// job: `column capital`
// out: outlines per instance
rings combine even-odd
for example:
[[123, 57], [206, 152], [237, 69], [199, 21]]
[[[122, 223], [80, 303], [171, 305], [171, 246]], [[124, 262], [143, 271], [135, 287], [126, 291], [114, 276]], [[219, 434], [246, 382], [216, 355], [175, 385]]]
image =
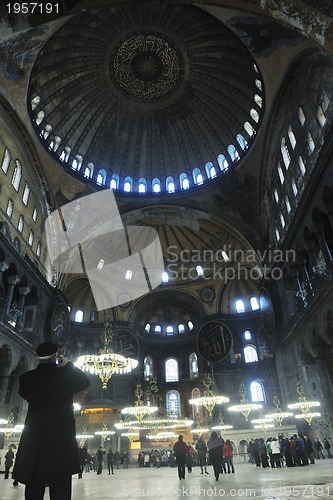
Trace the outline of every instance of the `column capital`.
[[21, 278], [19, 276], [15, 275], [8, 275], [7, 278], [7, 280], [9, 284], [14, 286], [15, 285], [19, 282]]
[[26, 296], [31, 291], [30, 287], [26, 286], [21, 286], [23, 287], [19, 287], [18, 289], [21, 296]]

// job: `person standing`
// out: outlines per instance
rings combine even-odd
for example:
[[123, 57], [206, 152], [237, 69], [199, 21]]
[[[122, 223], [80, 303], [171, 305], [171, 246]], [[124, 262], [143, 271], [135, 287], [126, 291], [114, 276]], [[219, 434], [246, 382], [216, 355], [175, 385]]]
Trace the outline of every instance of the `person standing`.
[[113, 467], [113, 455], [112, 448], [109, 448], [109, 450], [107, 454], [107, 461], [108, 473], [110, 476], [110, 473], [114, 474]]
[[197, 442], [195, 447], [197, 451], [198, 455], [199, 464], [201, 469], [201, 474], [203, 474], [204, 470], [202, 469], [205, 469], [205, 473], [208, 474], [210, 473], [207, 470], [207, 446], [203, 438], [203, 436], [200, 436]]
[[324, 460], [325, 458], [325, 457], [322, 450], [323, 450], [323, 446], [321, 442], [320, 442], [318, 438], [315, 438], [314, 444], [314, 448], [316, 451], [316, 458], [319, 459], [320, 459], [320, 455]]
[[183, 436], [179, 434], [178, 440], [174, 445], [173, 450], [175, 454], [178, 468], [178, 475], [180, 480], [185, 478], [185, 470], [187, 455], [187, 446], [185, 442], [183, 440]]
[[105, 453], [105, 452], [102, 447], [99, 447], [99, 448], [96, 453], [97, 461], [97, 475], [98, 475], [102, 474], [103, 460], [103, 456]]
[[323, 442], [324, 444], [324, 449], [326, 450], [327, 454], [327, 458], [332, 458], [332, 453], [331, 455], [330, 450], [331, 446], [330, 443], [327, 438], [324, 438]]
[[230, 440], [228, 438], [225, 442], [223, 449], [225, 460], [226, 458], [227, 470], [229, 475], [230, 473], [230, 468], [233, 474], [235, 471], [233, 461], [233, 448]]
[[10, 446], [5, 456], [5, 474], [4, 479], [8, 479], [9, 477], [9, 472], [11, 467], [12, 467], [14, 459], [14, 453], [12, 447]]
[[192, 472], [192, 468], [194, 463], [194, 459], [195, 451], [194, 447], [188, 442], [187, 447], [187, 464], [188, 472], [190, 473]]
[[78, 476], [79, 479], [82, 478], [83, 471], [87, 461], [87, 454], [88, 456], [87, 450], [83, 443], [81, 443], [78, 449], [79, 455], [80, 466], [80, 470]]
[[215, 431], [213, 431], [207, 443], [207, 447], [209, 452], [209, 458], [210, 462], [213, 466], [214, 473], [216, 481], [218, 481], [221, 470], [223, 458], [223, 448], [221, 440]]
[[27, 372], [21, 375], [19, 381], [19, 395], [28, 402], [28, 410], [17, 453], [12, 478], [25, 485], [25, 500], [43, 500], [46, 486], [48, 484], [51, 500], [71, 500], [71, 491], [72, 475], [80, 472], [80, 466], [73, 410], [73, 395], [87, 388], [90, 384], [89, 378], [66, 357], [61, 354], [57, 365], [57, 346], [50, 342], [44, 342], [38, 346], [36, 352], [39, 363], [36, 369]]

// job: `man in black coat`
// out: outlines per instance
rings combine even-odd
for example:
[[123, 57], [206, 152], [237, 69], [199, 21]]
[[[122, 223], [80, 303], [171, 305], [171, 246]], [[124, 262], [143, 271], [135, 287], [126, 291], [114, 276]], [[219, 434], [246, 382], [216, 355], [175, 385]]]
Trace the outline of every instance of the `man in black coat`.
[[36, 352], [39, 360], [39, 364], [36, 369], [25, 373], [20, 378], [19, 395], [29, 402], [28, 411], [16, 458], [12, 477], [21, 483], [25, 484], [25, 500], [43, 500], [46, 485], [49, 486], [51, 500], [70, 500], [72, 475], [80, 472], [80, 467], [73, 410], [73, 395], [91, 385], [86, 375], [65, 357], [61, 355], [57, 358], [57, 346], [49, 342], [45, 342], [37, 348]]

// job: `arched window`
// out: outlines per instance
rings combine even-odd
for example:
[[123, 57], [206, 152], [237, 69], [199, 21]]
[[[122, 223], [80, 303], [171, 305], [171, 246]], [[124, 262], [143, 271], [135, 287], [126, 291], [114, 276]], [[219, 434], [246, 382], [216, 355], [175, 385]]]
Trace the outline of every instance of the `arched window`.
[[280, 233], [278, 228], [276, 226], [275, 229], [275, 236], [277, 243], [280, 239]]
[[25, 185], [24, 192], [23, 191], [22, 201], [25, 206], [29, 205], [28, 204], [30, 193], [30, 188], [28, 183], [26, 181]]
[[282, 213], [280, 213], [280, 219], [282, 230], [285, 226], [285, 221], [284, 217]]
[[125, 279], [127, 280], [131, 280], [133, 275], [133, 274], [132, 270], [127, 270], [125, 274]]
[[146, 327], [144, 328], [147, 333], [151, 332], [150, 331], [151, 326], [150, 323], [148, 323], [144, 326]]
[[244, 124], [244, 130], [246, 131], [250, 138], [254, 135], [255, 131], [252, 125], [247, 121]]
[[190, 379], [193, 379], [198, 377], [198, 359], [197, 354], [193, 352], [193, 353], [190, 354], [189, 359], [189, 367]]
[[166, 330], [166, 334], [167, 336], [174, 335], [174, 329], [172, 325], [167, 325]]
[[259, 303], [256, 297], [251, 297], [250, 300], [250, 304], [251, 308], [253, 311], [256, 310], [260, 309]]
[[98, 321], [98, 314], [97, 310], [92, 310], [90, 313], [90, 322], [93, 323], [97, 323]]
[[236, 149], [234, 145], [230, 144], [227, 149], [231, 159], [233, 160], [231, 161], [236, 161], [239, 157], [238, 151]]
[[161, 189], [161, 186], [160, 179], [156, 178], [155, 177], [152, 181], [152, 191], [155, 193], [160, 193]]
[[28, 242], [29, 246], [32, 246], [33, 244], [34, 239], [34, 235], [32, 230], [30, 230], [29, 235]]
[[11, 182], [15, 190], [18, 191], [19, 189], [22, 176], [22, 168], [21, 164], [19, 160], [15, 160], [15, 167]]
[[298, 158], [298, 162], [301, 174], [303, 175], [301, 176], [304, 176], [306, 171], [306, 167], [302, 157], [300, 155]]
[[32, 218], [32, 219], [35, 223], [37, 221], [38, 211], [37, 207], [35, 207], [33, 211]]
[[84, 316], [84, 314], [82, 310], [78, 309], [75, 314], [74, 317], [74, 321], [77, 322], [83, 322]]
[[189, 330], [191, 330], [195, 327], [194, 326], [193, 322], [189, 320], [187, 323]]
[[72, 168], [75, 170], [79, 171], [82, 165], [83, 160], [82, 156], [78, 155], [76, 155], [72, 162]]
[[84, 174], [83, 174], [85, 178], [91, 179], [93, 175], [94, 169], [94, 164], [91, 162], [89, 162], [85, 168], [84, 170]]
[[68, 146], [66, 146], [62, 152], [60, 156], [60, 160], [64, 161], [62, 162], [67, 162], [69, 158], [71, 152], [71, 148]]
[[[53, 144], [52, 148], [55, 153], [57, 151], [59, 147], [61, 142], [61, 138], [59, 136], [55, 136], [53, 142], [52, 140]], [[51, 148], [51, 143], [50, 146]], [[82, 156], [81, 159], [82, 161]]]
[[216, 170], [212, 162], [207, 162], [205, 165], [206, 172], [207, 176], [207, 178], [213, 178], [217, 176]]
[[119, 175], [117, 174], [112, 174], [112, 176], [110, 182], [110, 189], [118, 189], [119, 187]]
[[279, 196], [278, 191], [275, 187], [274, 192], [274, 197], [277, 204], [279, 201]]
[[226, 158], [223, 154], [219, 154], [217, 157], [217, 161], [221, 171], [225, 171], [228, 170], [229, 166], [229, 164]]
[[250, 345], [248, 345], [244, 347], [244, 359], [246, 363], [258, 362], [258, 357], [257, 350], [254, 346]]
[[292, 190], [295, 197], [296, 197], [298, 193], [298, 189], [294, 178], [292, 178], [291, 181]]
[[169, 281], [169, 277], [168, 273], [164, 271], [162, 274], [162, 282], [164, 283], [168, 283]]
[[237, 140], [237, 141], [242, 149], [243, 151], [246, 147], [247, 145], [247, 142], [242, 134], [237, 134], [236, 138]]
[[289, 126], [288, 129], [288, 135], [290, 143], [293, 149], [295, 149], [296, 143], [296, 139], [291, 126]]
[[38, 112], [36, 120], [36, 124], [39, 125], [41, 124], [44, 119], [45, 115], [44, 110], [43, 112], [42, 110]]
[[258, 381], [254, 381], [250, 384], [250, 388], [251, 398], [252, 402], [264, 402], [265, 400], [264, 387], [262, 383]]
[[103, 185], [105, 184], [106, 176], [106, 170], [104, 169], [100, 169], [102, 170], [99, 170], [96, 181], [98, 185]]
[[197, 265], [199, 266], [196, 266], [196, 270], [197, 274], [199, 277], [204, 275], [204, 271], [201, 265]]
[[13, 213], [14, 207], [14, 203], [12, 199], [9, 199], [7, 204], [6, 213], [9, 218], [11, 218]]
[[286, 170], [288, 170], [290, 163], [291, 159], [290, 155], [286, 142], [285, 138], [283, 137], [281, 141], [281, 152], [284, 163]]
[[251, 332], [249, 330], [245, 330], [244, 335], [244, 339], [247, 340], [251, 340], [252, 336]]
[[139, 179], [138, 188], [138, 192], [141, 193], [145, 193], [147, 190], [147, 184], [146, 179], [142, 178]]
[[318, 106], [317, 111], [317, 118], [319, 123], [321, 127], [325, 127], [324, 126], [326, 122], [326, 117], [323, 110], [321, 106]]
[[6, 174], [8, 173], [9, 165], [10, 165], [11, 157], [10, 151], [6, 147], [2, 161], [1, 167], [3, 172]]
[[284, 174], [282, 168], [280, 164], [278, 164], [277, 169], [281, 185], [283, 184], [285, 179]]
[[37, 245], [36, 252], [37, 257], [39, 258], [41, 254], [41, 242], [39, 241]]
[[161, 325], [156, 324], [154, 328], [155, 335], [156, 334], [161, 334], [162, 330]]
[[312, 136], [310, 132], [308, 132], [307, 136], [308, 148], [308, 152], [310, 156], [313, 152], [315, 148], [315, 144], [313, 140]]
[[172, 390], [173, 391], [168, 391], [166, 395], [166, 406], [167, 414], [169, 418], [178, 418], [180, 415], [180, 395], [178, 391]]
[[[200, 405], [194, 405], [196, 404], [192, 405], [192, 412], [193, 420], [194, 418], [195, 420], [199, 413], [200, 414], [202, 410], [202, 406]], [[201, 397], [200, 389], [198, 388], [194, 388], [191, 392], [191, 399], [197, 399]]]
[[174, 358], [168, 358], [165, 362], [165, 378], [166, 382], [176, 382], [179, 380], [178, 361]]
[[41, 100], [39, 95], [35, 96], [31, 101], [31, 109], [33, 110], [37, 107]]
[[124, 188], [123, 188], [125, 192], [132, 192], [133, 186], [133, 181], [131, 177], [129, 176], [127, 176], [124, 181]]
[[24, 225], [24, 218], [22, 214], [21, 214], [19, 218], [17, 228], [20, 233], [24, 232], [23, 231]]
[[254, 99], [256, 103], [259, 107], [262, 107], [262, 98], [257, 94], [255, 94], [254, 97]]
[[44, 139], [47, 139], [50, 134], [52, 130], [52, 126], [49, 124], [48, 123], [45, 127], [44, 133], [43, 136], [44, 134]]
[[185, 328], [184, 324], [180, 323], [179, 325], [178, 323], [178, 333], [181, 334], [185, 332]]
[[300, 122], [303, 127], [306, 119], [305, 116], [305, 115], [302, 108], [300, 107], [299, 106], [298, 113], [298, 117]]
[[175, 191], [175, 185], [174, 178], [172, 176], [168, 176], [166, 180], [166, 189], [168, 193], [174, 193]]
[[179, 177], [180, 183], [180, 188], [184, 190], [189, 189], [189, 181], [187, 175], [185, 173], [181, 173]]
[[239, 300], [241, 299], [237, 300], [235, 305], [236, 307], [236, 311], [237, 313], [241, 313], [245, 312], [245, 306], [243, 300]]
[[147, 381], [151, 380], [152, 379], [154, 375], [153, 368], [153, 361], [151, 357], [150, 356], [146, 356], [144, 360], [144, 380]]
[[257, 111], [253, 108], [250, 111], [250, 115], [253, 120], [257, 123], [258, 123], [259, 119], [259, 115]]
[[285, 202], [287, 213], [290, 213], [291, 211], [291, 206], [288, 195], [286, 195], [285, 198]]
[[193, 177], [193, 181], [195, 185], [198, 185], [203, 184], [203, 177], [201, 171], [198, 167], [197, 167], [193, 169], [192, 173]]

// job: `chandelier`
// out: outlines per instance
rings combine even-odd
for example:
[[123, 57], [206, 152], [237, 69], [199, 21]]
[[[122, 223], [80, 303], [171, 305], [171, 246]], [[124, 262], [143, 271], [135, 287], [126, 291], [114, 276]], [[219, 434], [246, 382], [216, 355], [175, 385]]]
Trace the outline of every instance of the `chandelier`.
[[273, 398], [273, 402], [276, 408], [275, 409], [276, 411], [272, 413], [265, 415], [265, 418], [271, 418], [277, 421], [279, 425], [280, 426], [281, 426], [284, 418], [291, 416], [293, 416], [293, 413], [289, 412], [282, 412], [281, 408], [280, 407], [280, 401], [276, 395]]
[[133, 415], [138, 421], [142, 421], [145, 415], [150, 415], [158, 411], [158, 407], [151, 406], [143, 404], [142, 398], [143, 392], [140, 384], [138, 384], [135, 391], [136, 401], [134, 407], [126, 407], [121, 410], [121, 414]]
[[16, 426], [13, 425], [14, 419], [14, 414], [12, 409], [10, 409], [9, 415], [7, 420], [5, 419], [0, 419], [0, 425], [5, 427], [0, 427], [0, 433], [3, 433], [6, 439], [8, 439], [14, 434], [18, 434], [22, 432], [24, 426], [20, 424], [14, 425]]
[[274, 428], [274, 424], [271, 423], [275, 420], [272, 418], [268, 418], [264, 417], [264, 418], [255, 419], [250, 422], [257, 425], [254, 425], [254, 428], [262, 430], [265, 435], [267, 430], [269, 428]]
[[320, 406], [320, 402], [316, 401], [307, 401], [304, 392], [303, 388], [300, 382], [297, 382], [297, 391], [299, 395], [298, 402], [294, 403], [288, 405], [288, 408], [292, 409], [296, 409], [302, 412], [299, 414], [295, 414], [295, 418], [299, 419], [303, 418], [310, 426], [313, 418], [321, 415], [320, 413], [311, 411], [311, 408]]
[[179, 419], [171, 418], [161, 419], [157, 418], [155, 419], [144, 419], [140, 421], [124, 421], [115, 423], [115, 427], [119, 430], [127, 429], [133, 431], [147, 429], [175, 429], [180, 428], [189, 427], [193, 424], [193, 420], [183, 419]]
[[107, 389], [108, 382], [113, 374], [124, 374], [129, 373], [138, 366], [138, 360], [131, 358], [124, 357], [124, 356], [113, 352], [111, 345], [113, 338], [113, 334], [111, 330], [111, 325], [108, 318], [101, 336], [102, 348], [100, 350], [98, 355], [84, 355], [79, 357], [75, 364], [80, 369], [91, 374], [98, 375], [102, 383], [103, 389]]
[[262, 405], [260, 404], [253, 403], [249, 403], [246, 397], [244, 384], [241, 384], [239, 392], [241, 396], [240, 403], [240, 404], [229, 407], [228, 410], [229, 411], [242, 413], [246, 421], [248, 421], [248, 419], [250, 412], [254, 410], [258, 410], [262, 408]]
[[94, 434], [103, 438], [103, 442], [104, 441], [106, 440], [108, 436], [115, 434], [115, 431], [109, 431], [106, 423], [103, 423], [103, 427], [101, 431], [96, 431]]
[[233, 426], [231, 425], [226, 425], [224, 422], [223, 416], [221, 414], [220, 416], [220, 420], [219, 425], [215, 426], [212, 427], [212, 430], [227, 431], [225, 430], [233, 429]]
[[175, 438], [176, 436], [176, 434], [172, 432], [156, 432], [158, 433], [147, 434], [146, 437], [147, 439], [155, 441], [162, 441], [160, 440]]
[[192, 405], [199, 406], [203, 406], [207, 409], [209, 416], [212, 416], [215, 405], [224, 403], [229, 402], [229, 398], [221, 395], [214, 395], [212, 388], [212, 381], [211, 377], [207, 374], [205, 374], [203, 380], [203, 384], [205, 388], [203, 397], [196, 398], [194, 399], [190, 399], [189, 402]]

